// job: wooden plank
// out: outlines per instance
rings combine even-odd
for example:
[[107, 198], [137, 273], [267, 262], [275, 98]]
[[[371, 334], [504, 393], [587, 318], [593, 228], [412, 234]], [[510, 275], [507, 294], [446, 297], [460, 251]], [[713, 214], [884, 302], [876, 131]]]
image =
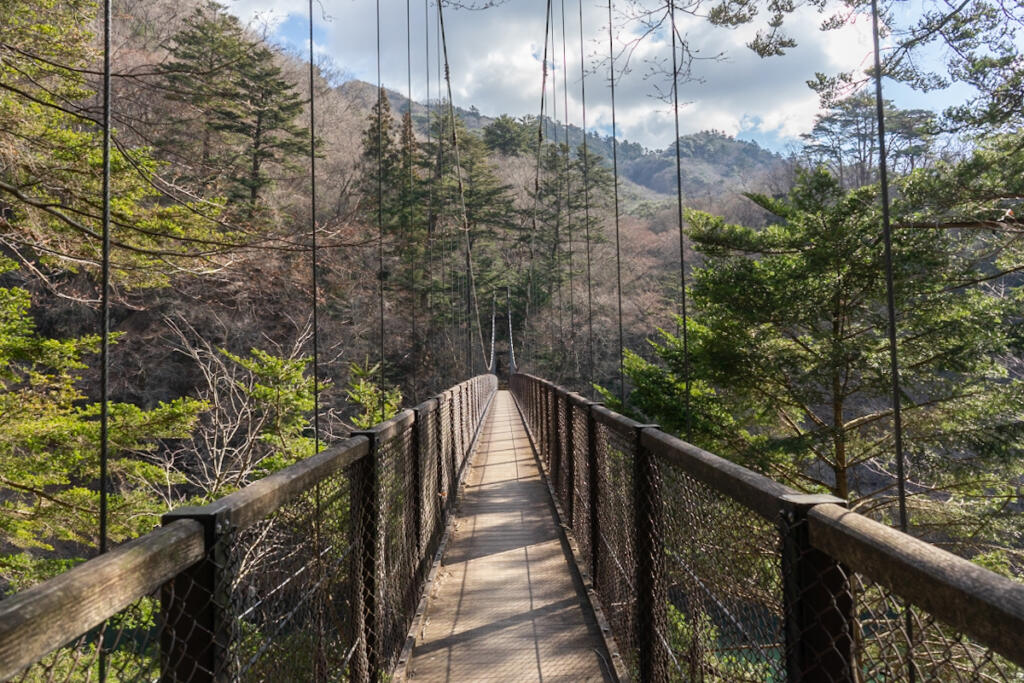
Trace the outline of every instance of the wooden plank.
[[447, 681], [613, 681], [601, 660], [608, 660], [597, 624], [581, 603], [587, 602], [581, 586], [575, 585], [560, 541], [548, 494], [522, 422], [507, 391], [498, 391], [485, 422], [471, 466], [455, 530], [433, 585], [408, 668], [412, 680]]
[[203, 528], [198, 522], [183, 520], [154, 531], [76, 567], [60, 575], [0, 602], [0, 680], [5, 680], [57, 648], [75, 639], [140, 598], [153, 592], [169, 579], [202, 559], [204, 552]]
[[808, 514], [810, 540], [812, 545], [933, 615], [950, 626], [976, 639], [1017, 664], [1024, 666], [1024, 586], [932, 545], [836, 505], [816, 505]]

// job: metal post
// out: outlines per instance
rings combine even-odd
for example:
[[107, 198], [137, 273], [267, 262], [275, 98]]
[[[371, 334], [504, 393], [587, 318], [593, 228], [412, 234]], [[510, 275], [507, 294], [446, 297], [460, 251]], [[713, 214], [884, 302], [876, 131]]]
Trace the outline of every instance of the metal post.
[[411, 442], [412, 458], [412, 464], [410, 481], [415, 491], [413, 510], [413, 519], [416, 537], [417, 559], [422, 560], [425, 554], [423, 532], [423, 512], [425, 504], [422, 459], [425, 455], [420, 432], [426, 416], [421, 408], [413, 408], [414, 419], [412, 427], [412, 438]]
[[588, 491], [589, 521], [590, 529], [591, 579], [596, 589], [598, 585], [598, 566], [600, 542], [600, 518], [599, 509], [601, 486], [601, 473], [598, 454], [597, 423], [593, 410], [594, 406], [603, 405], [600, 403], [591, 403], [586, 412], [587, 420]]
[[664, 504], [658, 460], [656, 456], [641, 445], [641, 435], [644, 429], [657, 429], [658, 425], [639, 425], [635, 427], [634, 466], [634, 515], [637, 599], [638, 603], [636, 641], [638, 645], [639, 680], [644, 683], [668, 680], [668, 653], [660, 640], [666, 636], [667, 616], [667, 596], [664, 547]]
[[575, 529], [574, 521], [575, 495], [575, 457], [573, 419], [573, 399], [567, 394], [565, 400], [566, 452], [565, 456], [566, 472], [566, 481], [565, 494], [566, 498], [564, 505], [570, 529]]
[[164, 527], [180, 519], [193, 519], [203, 525], [206, 552], [203, 560], [177, 575], [161, 588], [161, 612], [165, 621], [160, 640], [161, 683], [208, 683], [233, 680], [230, 652], [231, 644], [237, 640], [232, 610], [231, 590], [233, 566], [229, 554], [233, 531], [227, 509], [212, 505], [201, 507], [186, 507], [164, 514], [160, 521]]
[[556, 495], [560, 495], [560, 481], [562, 470], [562, 462], [561, 443], [559, 423], [559, 388], [555, 386], [551, 386], [551, 426], [550, 455], [549, 468], [551, 479]]
[[785, 656], [788, 680], [793, 681], [812, 681], [825, 680], [839, 683], [856, 681], [853, 652], [853, 599], [847, 572], [836, 560], [811, 546], [808, 531], [807, 512], [816, 505], [829, 502], [846, 507], [846, 501], [829, 495], [787, 495], [782, 498], [783, 507], [779, 526], [781, 538], [785, 644]]
[[449, 395], [450, 442], [450, 465], [448, 495], [448, 500], [449, 510], [454, 509], [454, 505], [457, 494], [456, 490], [458, 474], [457, 458], [457, 453], [459, 438], [457, 429], [456, 414], [457, 409], [456, 402], [456, 394], [453, 390]]

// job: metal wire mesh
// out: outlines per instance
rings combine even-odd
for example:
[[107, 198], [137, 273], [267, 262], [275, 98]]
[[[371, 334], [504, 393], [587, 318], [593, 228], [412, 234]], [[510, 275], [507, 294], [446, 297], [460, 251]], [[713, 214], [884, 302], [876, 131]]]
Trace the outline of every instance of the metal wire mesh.
[[939, 621], [933, 616], [905, 603], [883, 586], [860, 574], [851, 575], [851, 585], [857, 617], [854, 640], [852, 668], [859, 672], [863, 680], [908, 680], [912, 668], [917, 681], [965, 682], [984, 681], [1024, 681], [1024, 668], [1009, 661], [968, 636]]
[[580, 552], [585, 561], [589, 563], [592, 559], [590, 544], [590, 475], [588, 440], [588, 418], [589, 410], [574, 402], [572, 408], [570, 428], [573, 434], [573, 446], [572, 455], [574, 478], [570, 494], [573, 498], [572, 517], [572, 530]]
[[58, 683], [100, 679], [100, 643], [104, 651], [104, 668], [108, 678], [130, 681], [154, 680], [159, 674], [160, 656], [159, 644], [160, 623], [158, 594], [140, 598], [95, 629], [89, 631], [70, 643], [48, 654], [11, 680], [28, 683]]
[[777, 526], [759, 517], [748, 508], [719, 493], [673, 466], [662, 464], [663, 497], [672, 503], [665, 508], [663, 548], [667, 578], [667, 615], [663, 646], [668, 648], [672, 680], [751, 681], [783, 680], [786, 672], [783, 658], [781, 569]]
[[596, 512], [599, 526], [595, 585], [606, 615], [612, 627], [628, 669], [634, 669], [638, 666], [636, 634], [636, 575], [634, 499], [634, 463], [636, 444], [635, 433], [600, 422], [597, 426], [598, 479], [601, 494]]
[[436, 400], [432, 400], [421, 406], [417, 413], [416, 423], [419, 460], [418, 468], [421, 506], [420, 513], [421, 566], [420, 570], [424, 575], [429, 567], [429, 560], [436, 553], [443, 529], [443, 499], [439, 492], [444, 491], [441, 468], [443, 461], [442, 452], [439, 446], [439, 423], [440, 409]]
[[[701, 681], [1024, 681], [1024, 668], [1014, 661], [1020, 658], [1020, 638], [1002, 639], [999, 652], [907, 601], [880, 581], [845, 567], [839, 560], [810, 543], [805, 514], [829, 496], [804, 496], [708, 454], [697, 455], [661, 438], [657, 455], [641, 449], [640, 426], [611, 412], [580, 403], [543, 380], [517, 374], [511, 385], [552, 477], [555, 494], [564, 508], [572, 500], [571, 528], [585, 561], [595, 567], [594, 587], [622, 654], [627, 674], [640, 680]], [[986, 599], [954, 581], [943, 588], [964, 605]], [[883, 553], [880, 561], [892, 567], [909, 560]], [[839, 544], [852, 542], [852, 531], [837, 531]], [[679, 463], [695, 456], [701, 462], [683, 468]], [[1001, 617], [1020, 623], [1020, 616]], [[566, 417], [566, 400], [573, 405]]]
[[344, 472], [323, 480], [282, 507], [277, 512], [240, 532], [224, 536], [226, 564], [222, 582], [230, 608], [221, 617], [231, 619], [232, 640], [226, 645], [231, 676], [240, 680], [283, 680], [287, 679], [324, 680], [346, 672], [356, 637], [351, 631], [350, 568], [350, 481]]
[[[440, 397], [370, 433], [376, 450], [367, 454], [366, 440], [353, 439], [363, 450], [320, 454], [315, 464], [299, 464], [278, 474], [277, 483], [246, 491], [208, 506], [177, 511], [168, 517], [189, 519], [190, 556], [163, 575], [178, 574], [158, 590], [142, 597], [14, 676], [19, 681], [151, 680], [178, 681], [205, 680], [264, 681], [376, 680], [386, 676], [405, 643], [426, 573], [444, 528], [445, 498], [455, 493], [456, 475], [497, 381], [492, 376], [466, 382]], [[200, 530], [205, 529], [206, 549], [203, 553]]]
[[[788, 640], [791, 664], [790, 678], [798, 680], [849, 681], [879, 681], [904, 680], [954, 682], [1003, 681], [1024, 681], [1024, 669], [963, 632], [956, 629], [925, 610], [909, 603], [886, 586], [862, 573], [853, 571], [812, 547], [804, 547], [797, 561], [810, 561], [815, 568], [809, 579], [798, 583], [798, 592], [786, 607], [785, 620], [799, 629]], [[784, 519], [782, 525], [785, 533], [799, 534], [804, 520], [788, 526]], [[784, 574], [796, 570], [784, 567]], [[822, 562], [831, 565], [823, 571]]]
[[383, 525], [381, 530], [384, 544], [381, 607], [379, 614], [377, 646], [390, 669], [390, 658], [401, 649], [418, 601], [420, 585], [416, 575], [418, 567], [418, 543], [415, 515], [416, 498], [414, 494], [416, 485], [413, 479], [413, 424], [410, 420], [409, 425], [378, 445], [376, 458], [381, 496]]

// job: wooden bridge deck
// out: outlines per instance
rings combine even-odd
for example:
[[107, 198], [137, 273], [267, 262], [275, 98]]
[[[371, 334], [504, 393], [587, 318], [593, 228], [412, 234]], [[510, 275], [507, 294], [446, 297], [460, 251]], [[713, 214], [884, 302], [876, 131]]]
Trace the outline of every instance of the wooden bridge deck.
[[427, 608], [425, 624], [418, 637], [408, 669], [408, 677], [428, 681], [609, 681], [608, 656], [591, 610], [560, 539], [551, 500], [512, 396], [506, 390], [497, 393], [469, 471], [453, 534], [434, 583]]

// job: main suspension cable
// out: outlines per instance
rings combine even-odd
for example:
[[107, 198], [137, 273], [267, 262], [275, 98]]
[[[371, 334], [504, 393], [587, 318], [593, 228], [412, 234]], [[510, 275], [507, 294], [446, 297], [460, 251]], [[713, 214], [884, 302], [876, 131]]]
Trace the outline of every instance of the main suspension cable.
[[622, 309], [622, 294], [620, 228], [617, 153], [617, 129], [616, 122], [614, 56], [612, 12], [613, 0], [608, 0], [609, 67], [609, 74], [611, 101], [614, 197], [614, 211], [617, 300], [620, 397], [621, 405], [625, 407], [624, 354], [624, 343]]
[[[447, 89], [449, 115], [452, 122], [452, 139], [463, 230], [465, 235], [466, 248], [467, 288], [467, 338], [472, 332], [472, 314], [470, 307], [474, 309], [482, 354], [486, 357], [486, 349], [482, 332], [478, 298], [476, 294], [475, 278], [472, 263], [472, 243], [467, 209], [466, 204], [458, 138], [453, 101], [445, 28], [443, 16], [443, 0], [438, 0], [437, 5], [445, 72], [445, 78]], [[472, 373], [471, 355], [466, 371]]]
[[683, 214], [683, 201], [681, 163], [681, 149], [679, 123], [678, 72], [675, 13], [675, 0], [669, 0], [669, 5], [672, 41], [673, 89], [673, 103], [675, 134], [675, 158], [677, 181], [677, 205], [679, 246], [680, 292], [679, 308], [681, 321], [683, 345], [684, 396], [685, 432], [686, 441], [690, 441], [692, 437], [691, 386], [687, 312], [685, 240]]

